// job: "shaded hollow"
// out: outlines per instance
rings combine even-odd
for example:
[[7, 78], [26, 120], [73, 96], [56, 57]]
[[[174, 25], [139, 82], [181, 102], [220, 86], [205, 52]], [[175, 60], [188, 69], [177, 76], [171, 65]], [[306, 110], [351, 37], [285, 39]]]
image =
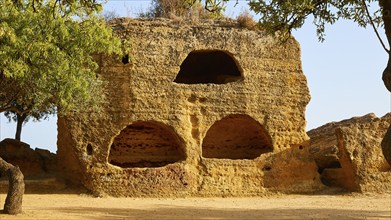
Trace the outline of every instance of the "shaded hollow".
[[185, 156], [182, 143], [177, 135], [172, 128], [161, 123], [148, 121], [146, 122], [140, 121], [132, 124], [123, 129], [118, 136], [114, 139], [110, 149], [108, 160], [111, 164], [125, 168], [136, 167], [158, 167], [184, 160]]
[[269, 135], [262, 125], [248, 115], [230, 115], [214, 123], [207, 132], [202, 145], [202, 156], [206, 158], [215, 158], [238, 159], [253, 159], [264, 153], [273, 151], [272, 141]]
[[192, 51], [186, 58], [180, 66], [180, 70], [174, 82], [178, 83], [189, 84], [200, 84], [204, 83], [223, 84], [238, 81], [243, 79], [240, 69], [236, 60], [227, 52], [222, 51], [218, 50], [199, 50], [195, 51]]

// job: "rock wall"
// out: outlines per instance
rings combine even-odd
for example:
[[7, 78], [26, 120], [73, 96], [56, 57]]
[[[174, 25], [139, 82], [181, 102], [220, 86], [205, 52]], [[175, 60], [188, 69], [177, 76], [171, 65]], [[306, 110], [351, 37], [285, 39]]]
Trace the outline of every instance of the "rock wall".
[[132, 43], [132, 52], [121, 60], [100, 56], [100, 76], [104, 80], [108, 103], [102, 113], [90, 112], [66, 117], [58, 117], [58, 158], [70, 181], [81, 182], [93, 192], [118, 196], [229, 196], [259, 195], [268, 190], [288, 192], [306, 192], [319, 189], [321, 185], [315, 162], [309, 156], [309, 144], [305, 129], [305, 109], [310, 99], [306, 79], [302, 71], [299, 45], [293, 38], [283, 45], [262, 32], [243, 29], [234, 21], [207, 21], [194, 24], [185, 24], [167, 20], [146, 20], [116, 19], [110, 23], [117, 34], [123, 39]]
[[308, 132], [311, 139], [311, 144], [310, 151], [318, 165], [322, 180], [326, 185], [342, 187], [350, 191], [367, 192], [391, 192], [391, 174], [389, 164], [386, 162], [381, 149], [381, 142], [391, 122], [391, 113], [379, 118], [372, 113], [361, 117], [356, 117], [339, 122], [333, 122]]
[[[0, 157], [9, 163], [19, 167], [23, 174], [25, 179], [40, 179], [45, 178], [52, 177], [56, 176], [58, 171], [57, 164], [57, 160], [56, 155], [47, 150], [37, 148], [32, 150], [29, 145], [23, 142], [13, 139], [6, 138], [0, 142]], [[7, 177], [1, 177], [4, 178], [9, 178]]]

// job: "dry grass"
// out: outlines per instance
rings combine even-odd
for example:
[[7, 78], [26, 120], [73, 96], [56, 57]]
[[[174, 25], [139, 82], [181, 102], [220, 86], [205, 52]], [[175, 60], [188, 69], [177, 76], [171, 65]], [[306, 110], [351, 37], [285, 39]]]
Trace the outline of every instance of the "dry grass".
[[185, 21], [187, 22], [189, 21], [193, 24], [198, 24], [199, 20], [212, 19], [219, 19], [223, 17], [221, 13], [207, 11], [201, 3], [197, 1], [192, 4], [182, 0], [152, 0], [150, 8], [147, 11], [138, 13], [138, 16], [144, 18], [157, 18], [159, 17], [172, 19], [173, 23], [180, 24]]
[[237, 18], [237, 22], [239, 23], [240, 27], [246, 28], [250, 30], [254, 30], [258, 28], [257, 22], [255, 21], [253, 17], [248, 11], [243, 11]]

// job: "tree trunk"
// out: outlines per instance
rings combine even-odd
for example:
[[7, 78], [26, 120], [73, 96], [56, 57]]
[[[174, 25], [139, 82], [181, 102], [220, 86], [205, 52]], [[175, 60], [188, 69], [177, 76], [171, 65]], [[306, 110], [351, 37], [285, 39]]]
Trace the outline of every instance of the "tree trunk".
[[[384, 26], [385, 32], [389, 45], [390, 45], [391, 41], [391, 1], [389, 0], [380, 0], [379, 2], [380, 6], [382, 9], [382, 17], [384, 22]], [[383, 74], [382, 78], [384, 83], [387, 90], [391, 92], [391, 55], [389, 51], [389, 59], [387, 65], [387, 66], [384, 71]]]
[[[379, 0], [379, 3], [382, 10], [382, 16], [384, 23], [384, 27], [387, 38], [389, 44], [390, 46], [391, 40], [391, 1], [389, 0]], [[382, 152], [387, 162], [391, 165], [391, 126], [390, 126], [383, 139], [381, 144], [382, 150]], [[389, 51], [389, 59], [387, 65], [387, 66], [384, 71], [383, 74], [382, 78], [384, 83], [387, 90], [391, 92], [391, 55]]]
[[27, 116], [23, 114], [24, 115], [19, 115], [21, 114], [16, 113], [17, 117], [17, 124], [15, 136], [15, 139], [19, 141], [21, 140], [21, 136], [22, 128], [24, 122]]
[[0, 174], [3, 175], [7, 175], [9, 180], [9, 184], [8, 191], [4, 206], [4, 213], [13, 215], [18, 214], [22, 212], [22, 201], [23, 195], [25, 190], [24, 177], [18, 166], [14, 166], [8, 163], [1, 158], [0, 159]]
[[391, 126], [390, 126], [387, 131], [381, 143], [382, 151], [383, 154], [386, 160], [390, 165], [391, 163]]

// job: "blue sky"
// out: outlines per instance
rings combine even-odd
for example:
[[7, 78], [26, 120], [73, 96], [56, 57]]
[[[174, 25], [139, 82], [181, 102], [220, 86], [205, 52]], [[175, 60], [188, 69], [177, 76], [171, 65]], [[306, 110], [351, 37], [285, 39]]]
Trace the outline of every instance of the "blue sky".
[[[293, 33], [301, 45], [303, 69], [308, 81], [308, 84], [312, 98], [306, 110], [307, 130], [317, 127], [332, 121], [337, 121], [374, 112], [379, 118], [391, 110], [391, 95], [385, 88], [381, 79], [381, 75], [387, 63], [387, 54], [382, 48], [372, 29], [364, 29], [352, 22], [342, 20], [331, 26], [326, 26], [326, 41], [322, 43], [318, 42], [314, 27], [309, 19], [304, 27]], [[29, 122], [23, 128], [22, 141], [29, 143], [32, 148], [38, 147], [48, 149], [55, 153], [56, 149], [57, 132], [56, 117], [52, 117], [45, 121], [39, 122]], [[147, 0], [130, 0], [124, 1], [120, 0], [110, 1], [103, 8], [108, 11], [113, 11], [122, 16], [135, 17], [137, 13], [148, 8], [151, 2]], [[2, 115], [0, 119], [0, 139], [14, 136], [16, 123], [11, 123]], [[227, 15], [234, 18], [247, 7], [245, 1], [239, 1], [239, 5], [234, 8], [235, 1], [228, 3]], [[380, 29], [380, 32], [384, 38], [384, 31]]]

